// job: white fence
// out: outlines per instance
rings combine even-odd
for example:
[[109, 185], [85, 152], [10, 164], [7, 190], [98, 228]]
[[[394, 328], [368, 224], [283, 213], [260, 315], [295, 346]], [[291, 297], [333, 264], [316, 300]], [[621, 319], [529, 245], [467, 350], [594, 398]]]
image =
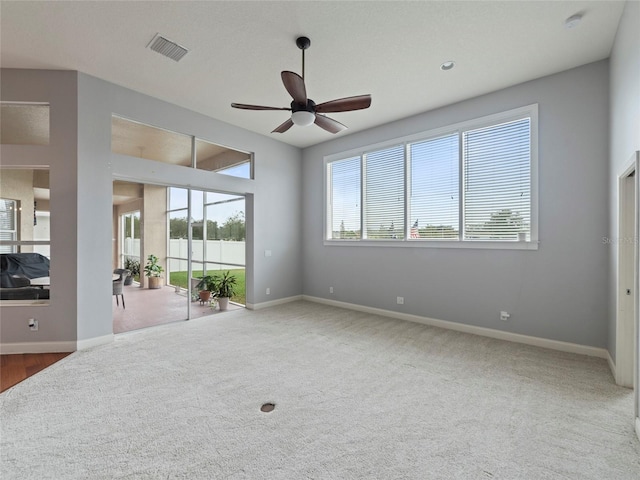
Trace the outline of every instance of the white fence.
[[[205, 242], [201, 240], [194, 240], [192, 243], [192, 259], [194, 263], [194, 269], [199, 269], [197, 262], [202, 262], [204, 259], [207, 264], [207, 270], [221, 270], [242, 268], [245, 264], [245, 241], [240, 241], [206, 240], [206, 258], [204, 254], [205, 246]], [[169, 271], [187, 271], [187, 260], [176, 260], [175, 257], [186, 259], [188, 258], [188, 243], [186, 239], [171, 239], [169, 245], [169, 256], [174, 258], [169, 258]]]
[[[204, 260], [208, 263], [207, 270], [218, 270], [235, 269], [240, 268], [245, 265], [245, 241], [240, 241], [206, 240], [206, 259], [204, 255], [205, 242], [201, 240], [193, 240], [192, 245], [193, 249], [192, 256], [193, 262], [201, 262]], [[188, 247], [188, 243], [187, 239], [169, 239], [169, 257], [174, 257], [169, 259], [169, 263], [168, 268], [170, 272], [187, 270]], [[138, 256], [140, 251], [140, 239], [125, 238], [123, 253], [126, 256]], [[200, 269], [197, 263], [194, 263], [194, 269]], [[142, 269], [144, 266], [145, 261], [142, 261]]]

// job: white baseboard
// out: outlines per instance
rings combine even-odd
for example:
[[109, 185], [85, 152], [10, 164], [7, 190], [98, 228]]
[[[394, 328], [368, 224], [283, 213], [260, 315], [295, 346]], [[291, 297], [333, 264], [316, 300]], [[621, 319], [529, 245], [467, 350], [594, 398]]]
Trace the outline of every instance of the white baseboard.
[[92, 347], [109, 343], [114, 342], [114, 335], [110, 334], [103, 336], [84, 340], [74, 341], [34, 342], [21, 342], [0, 344], [0, 354], [44, 353], [50, 353], [73, 352], [77, 350], [84, 350]]
[[71, 352], [76, 351], [77, 341], [58, 341], [56, 342], [26, 342], [6, 343], [0, 345], [0, 353], [5, 354], [43, 353], [54, 353]]
[[247, 303], [246, 308], [250, 310], [257, 310], [270, 307], [287, 303], [289, 303], [303, 299], [303, 295], [297, 295], [295, 296], [287, 297], [265, 302], [263, 302], [256, 304], [251, 304]]
[[635, 420], [635, 431], [639, 441], [640, 441], [640, 418], [636, 417]]
[[561, 351], [597, 357], [605, 359], [610, 355], [606, 349], [531, 336], [453, 322], [386, 310], [311, 296], [303, 295], [303, 300], [329, 305], [352, 310], [409, 321], [436, 327], [519, 343]]
[[85, 350], [93, 347], [110, 343], [114, 342], [114, 334], [110, 334], [102, 336], [83, 340], [78, 340], [77, 345], [77, 350]]

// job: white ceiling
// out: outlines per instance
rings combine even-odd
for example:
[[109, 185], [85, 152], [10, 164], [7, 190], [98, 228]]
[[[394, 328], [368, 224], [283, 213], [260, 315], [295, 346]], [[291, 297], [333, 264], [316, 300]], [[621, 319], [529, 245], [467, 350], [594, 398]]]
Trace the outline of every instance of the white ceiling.
[[[305, 79], [309, 97], [318, 103], [336, 98], [371, 93], [373, 100], [370, 110], [329, 114], [349, 127], [342, 136], [570, 68], [609, 57], [624, 3], [612, 1], [253, 1], [52, 2], [0, 2], [1, 26], [0, 66], [7, 68], [65, 69], [77, 70], [302, 148], [336, 137], [316, 126], [292, 128], [284, 134], [269, 133], [289, 116], [285, 111], [251, 111], [231, 109], [231, 102], [287, 107], [291, 100], [280, 80], [281, 70], [301, 71], [301, 54], [294, 41], [301, 34], [311, 38], [311, 48], [307, 50]], [[145, 48], [157, 32], [191, 50], [179, 63]], [[585, 17], [577, 29], [565, 29], [564, 19], [579, 12]], [[456, 61], [454, 69], [445, 73], [438, 68], [446, 60]]]

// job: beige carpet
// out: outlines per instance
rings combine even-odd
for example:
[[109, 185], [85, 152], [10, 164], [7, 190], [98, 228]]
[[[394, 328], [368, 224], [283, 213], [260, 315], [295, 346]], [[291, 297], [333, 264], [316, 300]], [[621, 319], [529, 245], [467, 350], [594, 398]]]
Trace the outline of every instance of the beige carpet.
[[[632, 391], [615, 386], [604, 360], [536, 348], [303, 302], [253, 312], [244, 310], [120, 335], [113, 344], [75, 353], [0, 395], [1, 417], [0, 469], [2, 479], [416, 479], [640, 479], [640, 447], [633, 431]], [[277, 404], [273, 413], [262, 413], [259, 408], [267, 401]]]

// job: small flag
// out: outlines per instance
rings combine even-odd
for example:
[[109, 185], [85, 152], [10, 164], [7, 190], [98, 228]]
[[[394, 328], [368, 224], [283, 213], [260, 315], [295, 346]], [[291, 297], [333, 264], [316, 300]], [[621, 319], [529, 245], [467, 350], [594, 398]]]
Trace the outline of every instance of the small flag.
[[418, 228], [418, 220], [416, 220], [410, 230], [410, 238], [420, 238], [420, 236]]

